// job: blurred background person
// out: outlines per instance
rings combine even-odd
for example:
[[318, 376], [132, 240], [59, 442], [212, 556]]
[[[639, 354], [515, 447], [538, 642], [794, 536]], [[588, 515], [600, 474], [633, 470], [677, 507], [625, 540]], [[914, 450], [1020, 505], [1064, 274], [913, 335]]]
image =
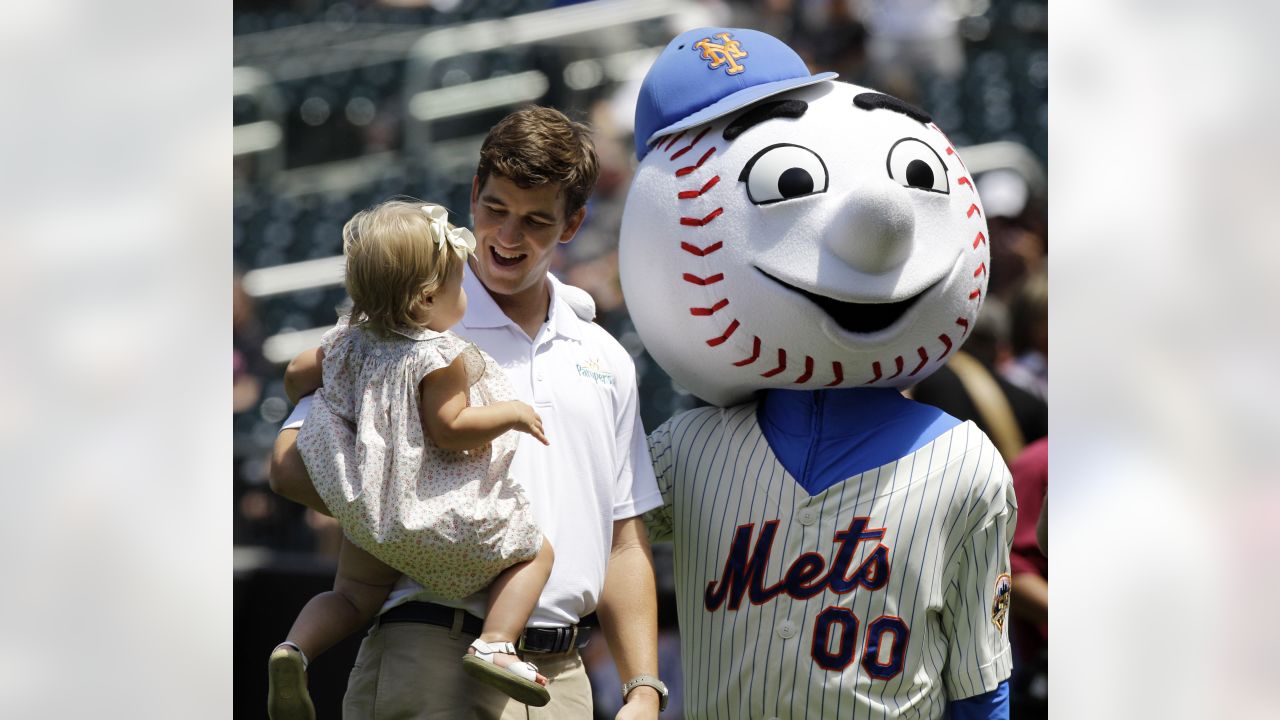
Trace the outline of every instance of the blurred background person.
[[1014, 481], [1019, 513], [1011, 551], [1012, 591], [1010, 609], [1010, 638], [1015, 654], [1014, 672], [1010, 682], [1011, 716], [1018, 718], [1044, 718], [1048, 714], [1048, 609], [1049, 605], [1048, 560], [1037, 543], [1037, 528], [1045, 502], [1048, 482], [1048, 437], [1029, 444], [1010, 466]]

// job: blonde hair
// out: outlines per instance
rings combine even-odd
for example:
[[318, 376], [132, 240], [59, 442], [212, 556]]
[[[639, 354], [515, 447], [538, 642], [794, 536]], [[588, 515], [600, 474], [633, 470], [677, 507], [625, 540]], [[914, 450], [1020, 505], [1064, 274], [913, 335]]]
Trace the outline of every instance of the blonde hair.
[[356, 213], [343, 227], [343, 243], [346, 260], [346, 288], [353, 302], [350, 314], [350, 325], [363, 325], [383, 336], [394, 327], [415, 327], [420, 323], [415, 318], [425, 296], [433, 293], [449, 279], [453, 272], [460, 272], [468, 252], [447, 242], [442, 245], [420, 201], [395, 199]]

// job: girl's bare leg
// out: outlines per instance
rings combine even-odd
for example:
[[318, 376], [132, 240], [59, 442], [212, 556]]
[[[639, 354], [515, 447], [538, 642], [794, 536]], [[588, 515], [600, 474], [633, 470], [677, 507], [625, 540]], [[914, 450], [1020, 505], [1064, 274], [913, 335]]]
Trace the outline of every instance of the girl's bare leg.
[[315, 711], [307, 690], [306, 669], [308, 662], [369, 622], [384, 603], [399, 573], [374, 558], [344, 538], [340, 549], [338, 570], [333, 590], [316, 596], [305, 605], [289, 632], [287, 640], [273, 651], [269, 663], [268, 715], [273, 720], [315, 720]]
[[[524, 630], [531, 614], [548, 579], [554, 562], [554, 552], [549, 541], [544, 536], [541, 548], [534, 559], [512, 566], [501, 573], [490, 586], [488, 608], [480, 639], [486, 642], [517, 642]], [[494, 659], [496, 665], [504, 667], [520, 659], [513, 655], [497, 654]], [[539, 673], [538, 683], [546, 685], [546, 678]]]
[[287, 640], [299, 647], [309, 660], [314, 658], [348, 636], [364, 627], [379, 611], [400, 573], [370, 555], [344, 537], [340, 551], [338, 567], [333, 590], [313, 597], [302, 610], [289, 632]]
[[270, 460], [269, 473], [269, 485], [276, 494], [315, 510], [323, 515], [332, 516], [327, 507], [315, 490], [303, 460], [297, 447], [296, 440], [299, 432], [296, 428], [279, 431], [275, 442]]

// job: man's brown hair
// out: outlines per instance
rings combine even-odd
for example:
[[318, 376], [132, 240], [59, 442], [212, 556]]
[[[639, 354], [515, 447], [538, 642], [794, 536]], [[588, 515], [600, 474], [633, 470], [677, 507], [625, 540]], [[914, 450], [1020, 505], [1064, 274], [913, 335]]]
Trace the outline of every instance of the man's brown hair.
[[530, 105], [513, 112], [493, 127], [484, 140], [476, 173], [481, 188], [493, 174], [504, 177], [524, 189], [550, 183], [560, 183], [565, 199], [566, 219], [585, 205], [594, 187], [599, 171], [599, 161], [587, 126], [571, 120], [557, 109]]

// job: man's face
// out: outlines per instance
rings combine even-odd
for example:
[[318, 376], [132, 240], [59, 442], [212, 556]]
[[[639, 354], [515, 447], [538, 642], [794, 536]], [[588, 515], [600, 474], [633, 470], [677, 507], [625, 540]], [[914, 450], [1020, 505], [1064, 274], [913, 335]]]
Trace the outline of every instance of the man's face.
[[561, 183], [551, 183], [524, 189], [505, 177], [492, 174], [481, 187], [474, 178], [471, 202], [477, 248], [472, 266], [482, 284], [494, 294], [512, 296], [540, 288], [551, 263], [555, 246], [569, 241], [579, 228], [585, 215], [585, 208], [566, 218]]

